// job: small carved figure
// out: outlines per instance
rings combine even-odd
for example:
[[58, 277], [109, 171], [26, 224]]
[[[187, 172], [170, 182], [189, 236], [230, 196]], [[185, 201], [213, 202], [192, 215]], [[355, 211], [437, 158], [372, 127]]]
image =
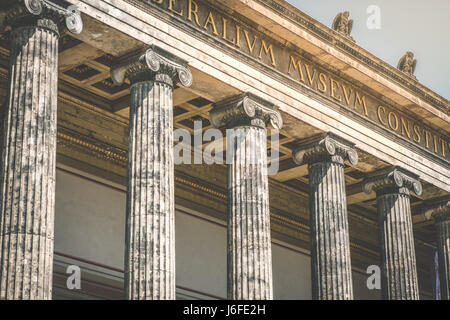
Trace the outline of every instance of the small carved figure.
[[418, 60], [414, 59], [414, 55], [412, 52], [408, 51], [405, 55], [403, 55], [401, 59], [399, 61], [397, 68], [403, 72], [415, 78], [414, 73], [416, 67], [417, 61]]
[[333, 30], [334, 30], [349, 38], [353, 40], [353, 39], [350, 35], [352, 30], [353, 24], [353, 20], [349, 18], [349, 13], [350, 12], [346, 11], [344, 12], [338, 13], [333, 22], [332, 26]]

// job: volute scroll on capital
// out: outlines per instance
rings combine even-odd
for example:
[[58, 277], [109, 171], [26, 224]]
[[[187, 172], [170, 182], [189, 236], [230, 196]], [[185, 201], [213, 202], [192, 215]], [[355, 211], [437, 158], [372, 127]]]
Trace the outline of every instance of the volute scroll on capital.
[[192, 74], [187, 66], [187, 62], [171, 54], [156, 46], [151, 46], [150, 48], [133, 53], [123, 58], [121, 62], [111, 68], [111, 78], [114, 83], [120, 85], [128, 78], [133, 83], [144, 81], [155, 81], [164, 82], [172, 86], [174, 82], [180, 83], [186, 87], [191, 87], [193, 80]]
[[245, 93], [230, 97], [215, 104], [210, 112], [210, 120], [214, 127], [219, 128], [223, 127], [230, 128], [242, 125], [247, 125], [265, 128], [269, 123], [274, 128], [278, 130], [282, 128], [283, 122], [281, 115], [273, 104], [260, 98], [252, 93]]
[[354, 144], [349, 142], [330, 132], [326, 133], [323, 133], [306, 139], [299, 143], [293, 152], [293, 159], [296, 164], [301, 165], [307, 163], [311, 164], [312, 163], [326, 161], [330, 161], [339, 163], [343, 165], [345, 160], [348, 160], [352, 165], [356, 165], [358, 162], [358, 155]]
[[[77, 6], [70, 3], [64, 0], [2, 0], [5, 1], [4, 6], [6, 9], [6, 13], [3, 20], [0, 24], [2, 30], [9, 27], [14, 27], [25, 26], [30, 24], [34, 24], [38, 27], [44, 27], [58, 33], [58, 28], [64, 25], [71, 34], [80, 34], [83, 28], [83, 24], [80, 12]], [[53, 22], [54, 23], [49, 23], [48, 19]]]
[[367, 176], [363, 183], [363, 189], [365, 193], [370, 194], [373, 189], [377, 192], [385, 192], [396, 191], [400, 193], [405, 193], [409, 194], [409, 190], [413, 190], [416, 195], [422, 195], [422, 185], [418, 178], [418, 176], [402, 168], [398, 167], [390, 167], [377, 171]]

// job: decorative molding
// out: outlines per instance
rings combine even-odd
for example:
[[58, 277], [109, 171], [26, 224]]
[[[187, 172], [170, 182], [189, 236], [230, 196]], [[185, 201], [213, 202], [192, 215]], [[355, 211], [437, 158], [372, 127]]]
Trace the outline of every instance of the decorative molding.
[[313, 163], [323, 161], [335, 161], [342, 164], [347, 158], [352, 165], [358, 164], [358, 155], [355, 149], [355, 145], [353, 143], [349, 142], [330, 132], [313, 136], [302, 141], [293, 151], [293, 159], [296, 164], [301, 165], [308, 163]]
[[98, 141], [90, 141], [85, 137], [79, 134], [72, 132], [69, 133], [68, 131], [64, 129], [59, 127], [57, 134], [57, 144], [61, 144], [70, 148], [78, 149], [101, 160], [110, 161], [115, 164], [120, 166], [126, 168], [128, 162], [127, 151]]
[[187, 66], [187, 62], [176, 57], [160, 48], [153, 45], [144, 51], [141, 50], [126, 56], [122, 58], [123, 62], [113, 65], [111, 69], [111, 78], [116, 85], [122, 85], [126, 77], [133, 83], [150, 80], [164, 82], [172, 86], [173, 86], [173, 81], [180, 82], [183, 86], [188, 87], [192, 86], [193, 78], [191, 72]]
[[266, 101], [251, 93], [244, 93], [226, 99], [214, 104], [210, 112], [210, 121], [216, 128], [225, 127], [230, 128], [239, 125], [251, 125], [265, 128], [269, 122], [277, 130], [281, 129], [283, 122], [281, 115], [276, 109], [274, 105]]
[[395, 167], [390, 167], [379, 170], [367, 176], [364, 180], [363, 185], [363, 189], [365, 193], [370, 194], [373, 189], [378, 193], [384, 194], [390, 192], [396, 192], [405, 194], [409, 194], [409, 190], [413, 190], [416, 195], [420, 196], [422, 193], [422, 186], [418, 176], [400, 167], [394, 166]]
[[[6, 0], [6, 7], [10, 9], [6, 13], [5, 19], [3, 22], [3, 27], [10, 26], [17, 26], [24, 25], [36, 19], [37, 26], [47, 28], [52, 30], [58, 32], [57, 27], [63, 25], [73, 34], [80, 34], [83, 28], [83, 24], [78, 7], [64, 0], [55, 1], [45, 0], [24, 0], [16, 1]], [[57, 26], [45, 21], [41, 21], [41, 19], [49, 19], [54, 22]]]
[[193, 182], [189, 180], [182, 178], [178, 176], [175, 176], [175, 181], [177, 181], [181, 183], [210, 194], [221, 200], [226, 200], [227, 198], [226, 194], [219, 192], [216, 191], [212, 189]]

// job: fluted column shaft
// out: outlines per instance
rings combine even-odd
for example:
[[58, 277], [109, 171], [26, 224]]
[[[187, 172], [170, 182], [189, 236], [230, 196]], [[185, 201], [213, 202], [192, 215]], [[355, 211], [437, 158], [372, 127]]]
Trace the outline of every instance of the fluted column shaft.
[[271, 104], [250, 93], [246, 93], [229, 98], [214, 105], [210, 114], [211, 122], [216, 128], [227, 127], [228, 196], [227, 217], [227, 283], [228, 299], [250, 300], [273, 299], [272, 270], [269, 195], [267, 169], [267, 139], [266, 126], [270, 121], [276, 129], [282, 128], [282, 120], [280, 115]]
[[233, 128], [228, 133], [228, 139], [233, 139], [234, 155], [232, 163], [228, 165], [228, 256], [228, 299], [273, 299], [271, 242], [270, 231], [270, 215], [268, 193], [266, 137], [266, 130], [258, 127], [249, 126]]
[[443, 300], [450, 300], [450, 196], [443, 197], [430, 199], [424, 202], [424, 214], [427, 219], [433, 218], [435, 226], [438, 257], [441, 298]]
[[450, 300], [450, 215], [447, 213], [447, 218], [436, 221], [437, 241], [438, 255], [439, 271], [439, 275], [441, 291], [441, 298], [444, 300]]
[[377, 208], [379, 225], [381, 252], [381, 275], [382, 293], [383, 299], [396, 300], [415, 300], [419, 299], [419, 294], [413, 231], [411, 214], [409, 190], [413, 189], [419, 196], [423, 190], [417, 176], [403, 169], [396, 167], [392, 167], [371, 174], [366, 180], [364, 188], [367, 193], [370, 193], [371, 189], [375, 189], [377, 198]]
[[25, 26], [14, 29], [11, 34], [10, 77], [10, 92], [4, 124], [4, 136], [2, 158], [0, 211], [0, 299], [51, 299], [52, 291], [52, 275], [53, 259], [55, 179], [56, 133], [58, 42], [58, 33], [50, 29], [33, 26]]
[[309, 193], [310, 204], [311, 269], [312, 275], [312, 298], [318, 300], [346, 300], [353, 299], [352, 276], [350, 250], [344, 170], [344, 161], [347, 157], [352, 164], [356, 165], [358, 156], [354, 149], [354, 145], [332, 134], [328, 133], [319, 135], [306, 140], [294, 151], [294, 160], [299, 164], [308, 163], [310, 194]]
[[172, 300], [176, 298], [175, 267], [175, 226], [173, 144], [173, 82], [178, 76], [182, 84], [189, 85], [193, 82], [188, 68], [177, 63], [178, 59], [154, 46], [144, 52], [140, 52], [129, 57], [120, 65], [112, 67], [112, 79], [117, 83], [122, 83], [127, 76], [131, 82], [131, 100], [130, 111], [127, 210], [125, 269], [125, 290], [127, 299], [164, 300]]

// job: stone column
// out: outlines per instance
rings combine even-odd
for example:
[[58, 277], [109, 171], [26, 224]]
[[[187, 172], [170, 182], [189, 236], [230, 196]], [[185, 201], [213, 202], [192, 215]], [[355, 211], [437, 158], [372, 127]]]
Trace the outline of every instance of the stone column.
[[52, 295], [55, 183], [55, 174], [58, 66], [58, 49], [59, 29], [64, 19], [70, 32], [79, 33], [82, 28], [81, 19], [76, 7], [69, 5], [67, 9], [45, 0], [2, 1], [2, 7], [7, 8], [6, 17], [11, 47], [10, 56], [9, 82], [10, 88], [3, 128], [3, 137], [0, 185], [0, 299], [51, 299]]
[[227, 127], [228, 198], [227, 233], [228, 250], [227, 248], [228, 299], [239, 300], [273, 299], [271, 242], [269, 197], [267, 169], [267, 139], [266, 126], [270, 121], [276, 129], [280, 129], [282, 125], [282, 118], [273, 105], [247, 92], [230, 98], [215, 104], [210, 113], [211, 123], [218, 128]]
[[358, 156], [353, 144], [331, 133], [326, 133], [314, 136], [305, 140], [299, 144], [293, 154], [294, 161], [299, 165], [308, 164], [310, 193], [309, 197], [310, 201], [311, 268], [312, 272], [312, 294], [314, 300], [353, 300], [352, 277], [350, 251], [344, 171], [344, 162], [347, 158], [353, 166], [358, 163]]
[[415, 300], [419, 299], [419, 293], [412, 223], [409, 193], [411, 189], [419, 196], [422, 192], [422, 185], [418, 180], [418, 176], [404, 169], [397, 167], [390, 167], [377, 171], [367, 176], [364, 183], [364, 191], [369, 194], [373, 188], [376, 194], [381, 246], [381, 273], [382, 291], [383, 299], [396, 300]]
[[428, 218], [434, 218], [436, 233], [436, 237], [438, 256], [439, 272], [441, 295], [441, 300], [450, 300], [450, 197], [449, 196], [437, 199], [431, 199], [426, 201], [425, 206], [426, 210], [424, 215]]
[[127, 299], [170, 300], [176, 299], [175, 266], [174, 186], [173, 140], [173, 82], [179, 82], [186, 87], [192, 85], [192, 76], [185, 62], [153, 45], [150, 49], [124, 57], [124, 62], [112, 68], [111, 77], [115, 83], [120, 84], [127, 78], [131, 81], [131, 101], [130, 110], [127, 211], [125, 269], [125, 289]]

